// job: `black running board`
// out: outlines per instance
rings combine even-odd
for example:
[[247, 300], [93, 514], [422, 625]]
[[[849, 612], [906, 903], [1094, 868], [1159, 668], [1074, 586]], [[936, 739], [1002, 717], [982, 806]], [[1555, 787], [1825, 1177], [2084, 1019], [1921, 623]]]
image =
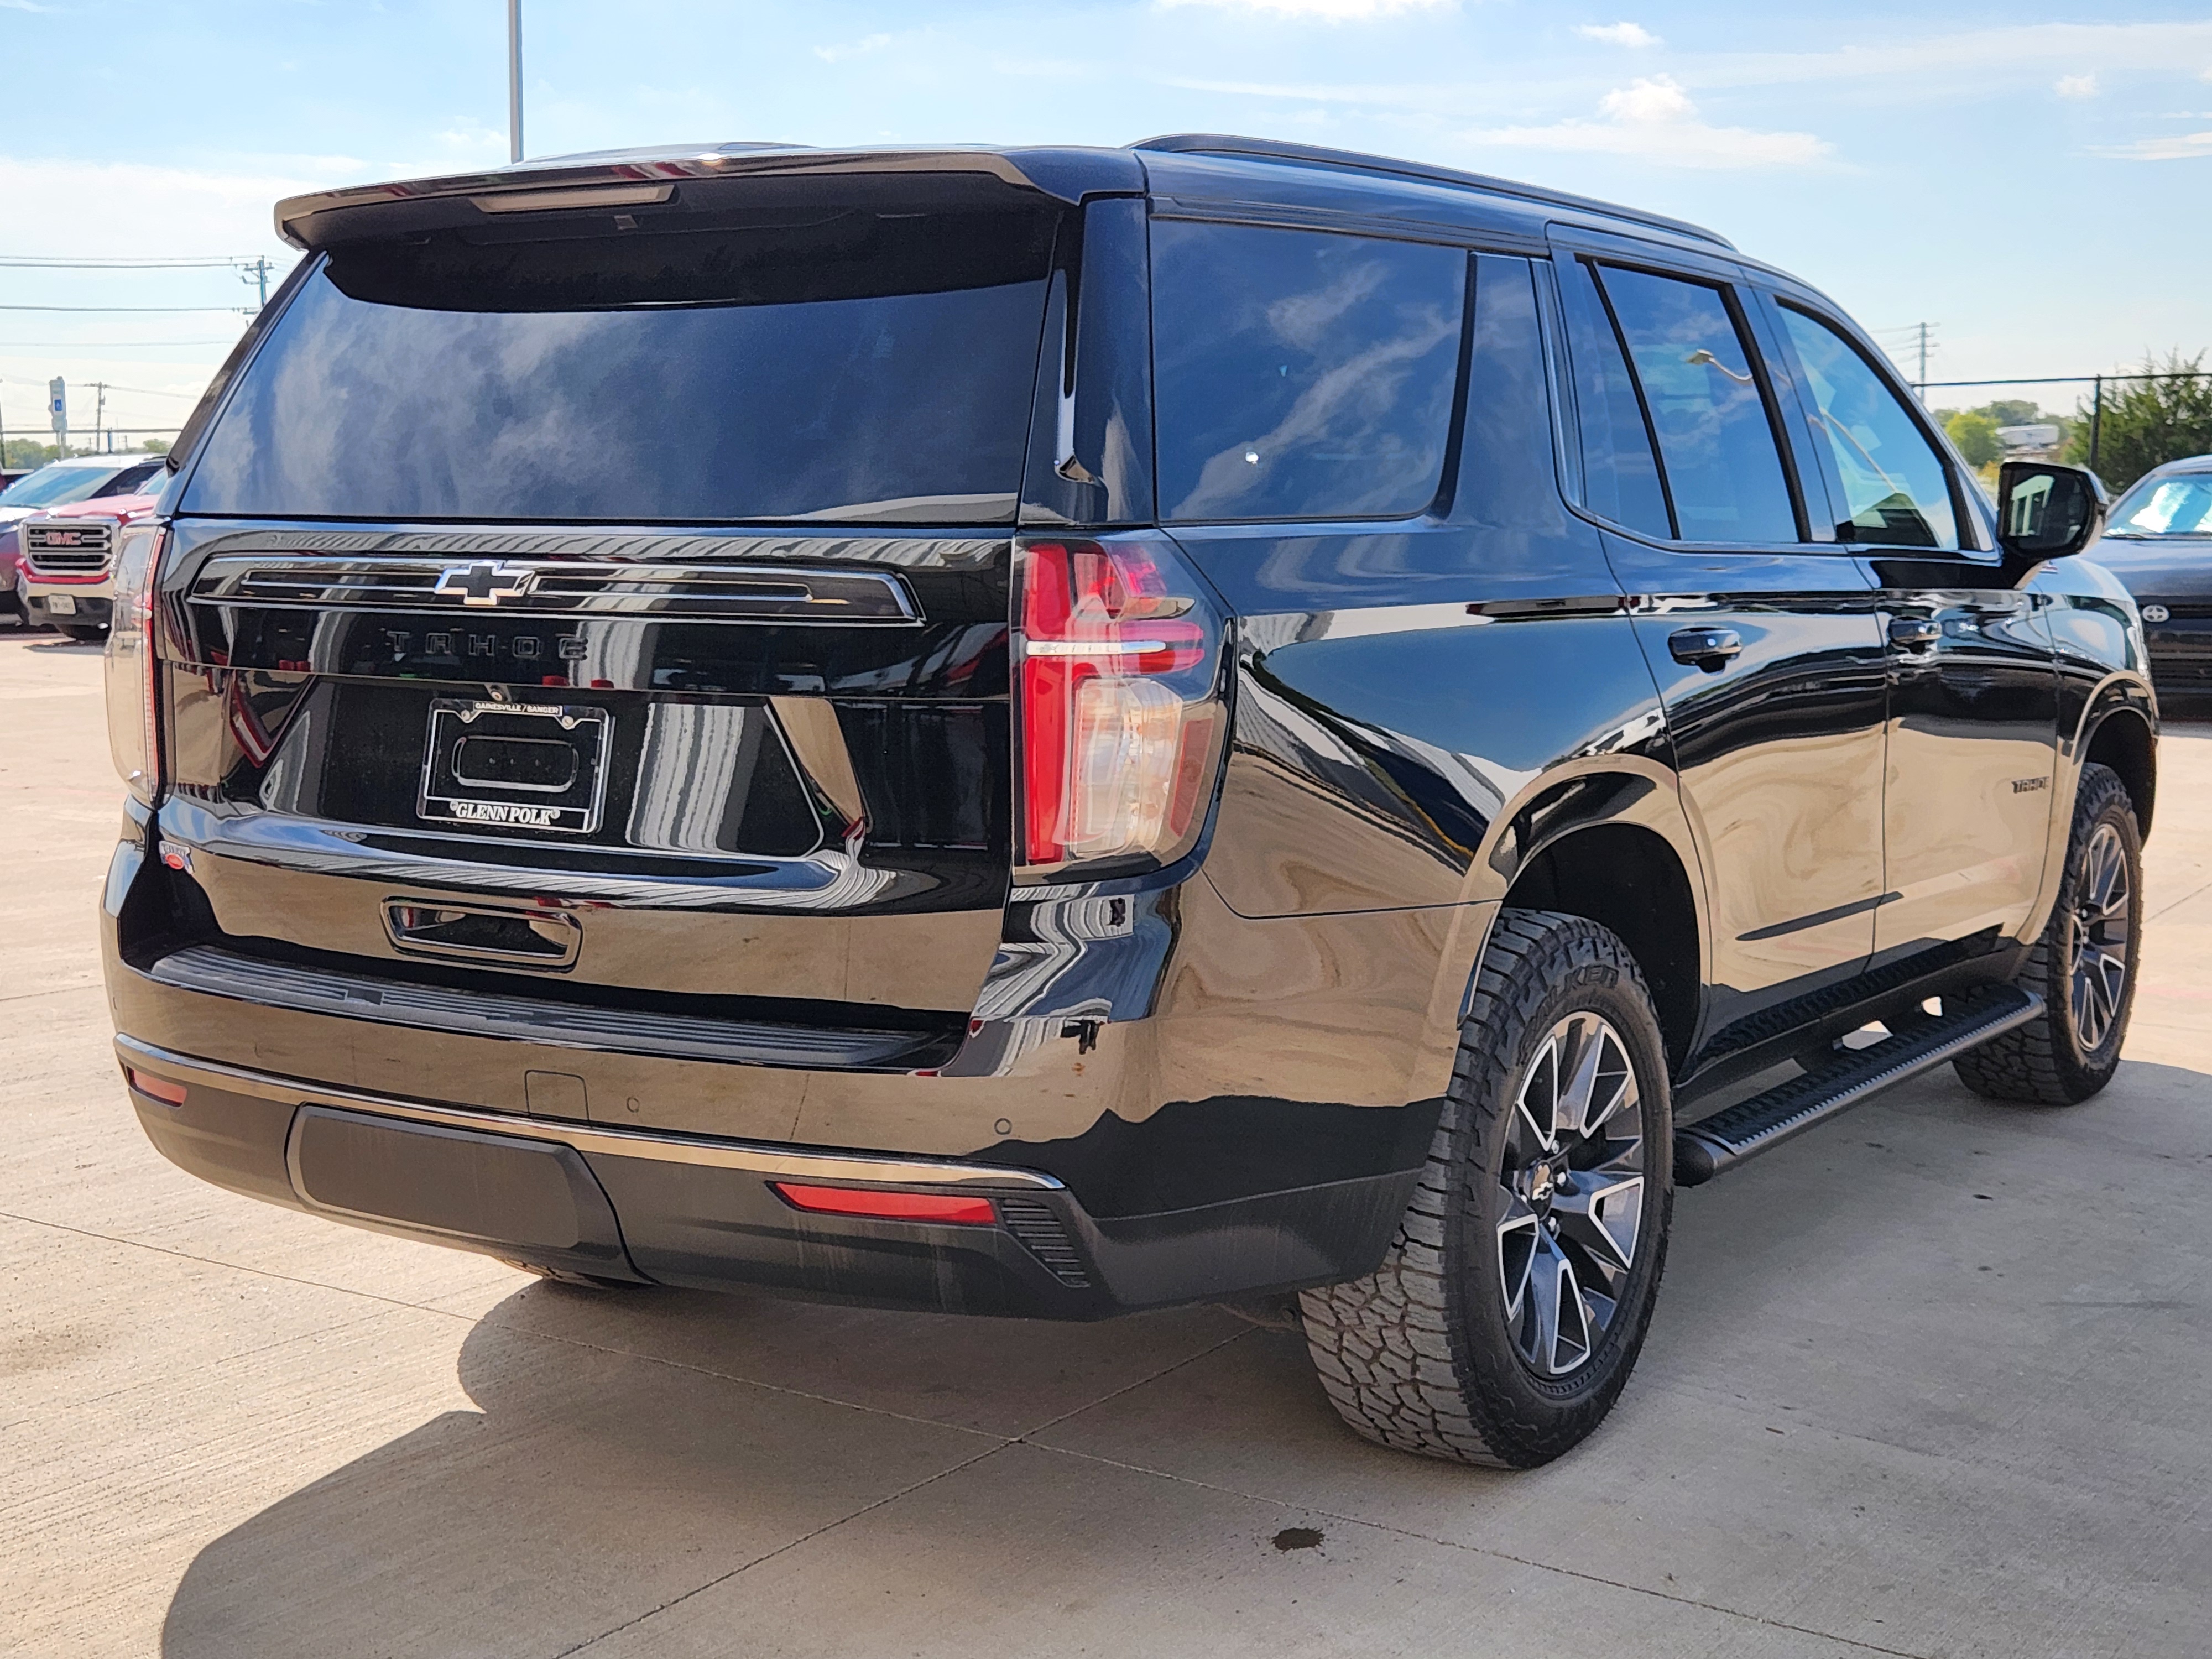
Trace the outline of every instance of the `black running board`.
[[2041, 997], [2014, 986], [1988, 986], [1961, 998], [1947, 997], [1945, 1013], [1905, 1032], [1841, 1055], [1835, 1063], [1789, 1080], [1674, 1132], [1674, 1177], [1679, 1187], [1701, 1184], [1897, 1084], [1948, 1061], [1988, 1039], [2033, 1019], [2044, 1007]]

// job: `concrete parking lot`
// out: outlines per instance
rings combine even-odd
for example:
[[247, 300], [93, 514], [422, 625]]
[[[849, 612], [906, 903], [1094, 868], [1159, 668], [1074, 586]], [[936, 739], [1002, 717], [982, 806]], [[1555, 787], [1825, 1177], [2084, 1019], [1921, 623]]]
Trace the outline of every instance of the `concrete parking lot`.
[[138, 1133], [111, 1060], [91, 915], [120, 799], [106, 756], [95, 650], [0, 628], [0, 1653], [239, 1659], [342, 1656], [1190, 1654], [2203, 1655], [2212, 1636], [2212, 724], [2170, 723], [2148, 883], [2151, 921], [2128, 1064], [2104, 1097], [2063, 1112], [2003, 1109], [1972, 1097], [1945, 1072], [1890, 1096], [1681, 1200], [1651, 1345], [1613, 1421], [1580, 1451], [1541, 1472], [1505, 1476], [1413, 1461], [1358, 1442], [1329, 1413], [1293, 1334], [1215, 1308], [1084, 1328], [898, 1316], [669, 1291], [603, 1295], [542, 1285], [493, 1262], [280, 1212], [198, 1184], [161, 1161]]

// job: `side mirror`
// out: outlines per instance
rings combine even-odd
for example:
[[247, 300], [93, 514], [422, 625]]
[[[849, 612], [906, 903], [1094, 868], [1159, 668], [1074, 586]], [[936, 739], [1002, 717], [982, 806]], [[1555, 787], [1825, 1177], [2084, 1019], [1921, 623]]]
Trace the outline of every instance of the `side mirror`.
[[2100, 533], [2110, 501], [2106, 491], [2094, 474], [2081, 469], [2044, 462], [2011, 461], [2000, 467], [1998, 498], [1998, 542], [2008, 559], [2025, 565], [2079, 554]]

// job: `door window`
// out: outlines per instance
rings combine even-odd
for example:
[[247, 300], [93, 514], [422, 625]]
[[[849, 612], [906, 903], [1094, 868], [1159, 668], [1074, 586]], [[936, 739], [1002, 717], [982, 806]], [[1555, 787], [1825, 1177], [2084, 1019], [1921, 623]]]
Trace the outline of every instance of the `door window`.
[[1558, 264], [1571, 348], [1583, 467], [1584, 506], [1598, 516], [1659, 539], [1670, 538], [1674, 532], [1649, 433], [1625, 356], [1587, 264], [1567, 259]]
[[1604, 289], [1637, 375], [1656, 440], [1680, 538], [1689, 541], [1731, 544], [1796, 543], [1799, 531], [1775, 435], [1747, 343], [1720, 289], [1700, 283], [1620, 269], [1603, 272]]
[[1813, 316], [1784, 305], [1781, 313], [1819, 413], [1814, 422], [1829, 447], [1844, 488], [1846, 519], [1838, 526], [1838, 538], [1845, 541], [1955, 550], [1960, 543], [1944, 463], [1915, 421], [1856, 347], [1830, 325]]
[[1178, 520], [1409, 517], [1431, 505], [1441, 482], [1458, 374], [1469, 258], [1460, 249], [1327, 233], [1162, 221], [1152, 230], [1155, 389], [1159, 488], [1164, 517]]

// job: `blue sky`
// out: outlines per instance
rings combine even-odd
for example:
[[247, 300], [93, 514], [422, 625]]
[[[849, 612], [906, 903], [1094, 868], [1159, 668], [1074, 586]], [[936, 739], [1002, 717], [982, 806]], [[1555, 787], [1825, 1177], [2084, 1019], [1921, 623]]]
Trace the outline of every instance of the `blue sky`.
[[[1697, 219], [1822, 287], [1900, 352], [1910, 325], [1935, 324], [1932, 379], [2092, 372], [2130, 365], [2148, 349], [2212, 348], [2212, 6], [1829, 3], [1539, 4], [1520, 0], [1029, 0], [1024, 3], [756, 5], [698, 0], [525, 0], [528, 150], [535, 155], [629, 144], [772, 137], [818, 144], [958, 140], [1115, 143], [1175, 130], [1236, 131], [1378, 151], [1531, 179]], [[0, 129], [0, 257], [289, 256], [268, 228], [270, 201], [294, 189], [494, 165], [506, 159], [504, 0], [0, 0], [0, 56], [10, 95]], [[111, 421], [172, 426], [241, 325], [246, 291], [231, 270], [55, 271], [0, 264], [0, 306], [213, 307], [167, 313], [0, 310], [0, 416], [13, 432], [40, 424], [46, 378], [69, 377], [76, 424], [90, 424], [92, 380], [108, 380]]]

